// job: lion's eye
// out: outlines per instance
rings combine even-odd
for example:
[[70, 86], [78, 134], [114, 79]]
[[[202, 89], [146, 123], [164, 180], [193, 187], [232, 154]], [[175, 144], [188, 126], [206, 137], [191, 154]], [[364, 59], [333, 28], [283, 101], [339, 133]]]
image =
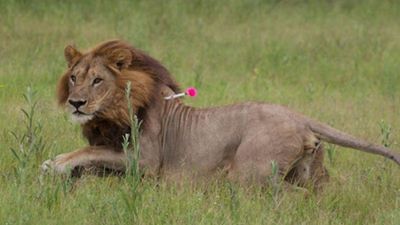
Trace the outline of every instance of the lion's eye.
[[75, 75], [71, 75], [70, 78], [73, 83], [75, 83], [76, 79], [76, 76]]
[[104, 80], [100, 78], [96, 78], [94, 79], [92, 84], [94, 85], [98, 84], [102, 81]]

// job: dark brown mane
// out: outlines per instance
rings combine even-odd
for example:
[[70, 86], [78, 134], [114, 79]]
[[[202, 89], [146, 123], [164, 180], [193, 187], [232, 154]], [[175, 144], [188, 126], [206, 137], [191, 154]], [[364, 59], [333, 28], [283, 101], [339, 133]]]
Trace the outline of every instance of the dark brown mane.
[[[132, 105], [137, 116], [141, 121], [145, 116], [147, 107], [153, 102], [159, 101], [160, 96], [159, 89], [162, 86], [166, 86], [175, 92], [179, 92], [179, 88], [177, 84], [173, 79], [168, 70], [158, 61], [139, 50], [122, 41], [114, 40], [101, 44], [91, 51], [92, 57], [100, 56], [111, 60], [111, 64], [107, 67], [117, 76], [117, 84], [121, 91], [120, 95], [125, 92], [128, 82], [131, 82], [131, 97]], [[112, 115], [106, 115], [107, 118], [115, 118], [114, 122], [120, 125], [124, 124], [129, 125], [129, 121], [127, 115], [126, 102], [119, 97], [120, 100], [115, 102], [112, 114], [119, 116], [113, 117], [109, 117]], [[114, 112], [118, 110], [121, 112]]]
[[168, 86], [170, 88], [176, 93], [180, 91], [179, 87], [172, 77], [170, 73], [160, 62], [153, 58], [148, 55], [142, 51], [133, 47], [127, 43], [123, 41], [119, 40], [112, 40], [101, 44], [93, 49], [92, 52], [93, 56], [101, 56], [113, 54], [117, 52], [122, 50], [126, 50], [130, 52], [132, 56], [127, 69], [137, 71], [143, 72], [152, 76], [153, 80], [157, 83], [161, 83]]

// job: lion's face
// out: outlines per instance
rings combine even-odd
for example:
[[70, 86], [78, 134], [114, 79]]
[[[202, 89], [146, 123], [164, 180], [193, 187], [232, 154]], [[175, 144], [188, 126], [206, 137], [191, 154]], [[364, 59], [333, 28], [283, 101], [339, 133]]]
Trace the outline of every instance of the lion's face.
[[75, 66], [71, 68], [68, 78], [68, 87], [69, 93], [68, 98], [65, 104], [66, 104], [68, 110], [71, 114], [72, 119], [82, 124], [94, 118], [95, 115], [100, 113], [104, 109], [108, 108], [112, 102], [113, 97], [117, 88], [116, 83], [116, 78], [104, 64], [104, 60], [99, 57], [90, 60], [83, 58]]
[[58, 93], [59, 103], [66, 106], [73, 120], [82, 124], [96, 117], [104, 117], [104, 114], [108, 114], [115, 108], [114, 101], [118, 87], [117, 76], [121, 77], [121, 70], [125, 69], [129, 64], [132, 56], [129, 51], [122, 49], [115, 49], [102, 52], [97, 51], [93, 51], [83, 54], [71, 46], [67, 46], [64, 51], [65, 58], [68, 64], [68, 69], [59, 81], [58, 88]]
[[128, 106], [126, 96], [126, 88], [129, 83], [131, 86], [130, 98], [131, 110], [135, 113], [147, 106], [159, 95], [159, 88], [163, 86], [169, 87], [174, 91], [179, 90], [178, 86], [173, 80], [168, 71], [155, 60], [125, 43], [118, 40], [104, 42], [90, 51], [83, 54], [71, 46], [67, 46], [64, 51], [65, 58], [68, 65], [68, 69], [59, 80], [57, 88], [58, 105], [65, 106], [71, 114], [73, 120], [83, 124], [95, 118], [111, 121], [119, 125], [129, 125], [130, 121], [128, 113]]

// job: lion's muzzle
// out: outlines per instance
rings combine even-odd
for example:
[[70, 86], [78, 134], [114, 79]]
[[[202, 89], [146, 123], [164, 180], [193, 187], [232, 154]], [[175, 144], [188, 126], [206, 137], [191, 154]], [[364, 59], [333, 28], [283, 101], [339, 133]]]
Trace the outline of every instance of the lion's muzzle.
[[79, 110], [80, 107], [85, 105], [88, 102], [85, 100], [77, 100], [69, 99], [68, 102], [71, 106], [75, 107], [78, 112]]

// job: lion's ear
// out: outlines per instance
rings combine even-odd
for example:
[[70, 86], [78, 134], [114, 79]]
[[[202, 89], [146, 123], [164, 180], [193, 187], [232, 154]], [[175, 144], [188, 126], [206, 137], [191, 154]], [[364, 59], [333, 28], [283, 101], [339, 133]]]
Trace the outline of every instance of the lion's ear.
[[132, 54], [130, 50], [128, 49], [116, 49], [107, 54], [107, 56], [108, 60], [111, 65], [116, 67], [119, 70], [125, 69], [129, 67], [132, 61]]
[[68, 65], [68, 67], [71, 67], [82, 55], [79, 51], [72, 46], [71, 45], [67, 45], [64, 50], [64, 55]]

